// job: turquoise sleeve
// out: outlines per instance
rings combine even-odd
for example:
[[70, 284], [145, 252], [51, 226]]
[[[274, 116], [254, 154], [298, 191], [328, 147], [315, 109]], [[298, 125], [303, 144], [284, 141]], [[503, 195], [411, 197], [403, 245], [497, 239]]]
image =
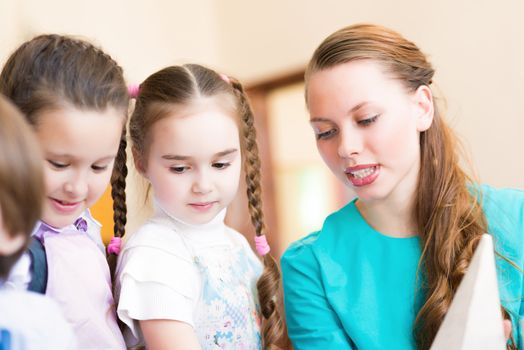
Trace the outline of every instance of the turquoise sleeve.
[[283, 281], [285, 313], [289, 336], [293, 344], [295, 350], [314, 349], [320, 349], [325, 350], [334, 349], [338, 350], [353, 349], [352, 343], [326, 298], [316, 258], [309, 247], [298, 244], [288, 249], [281, 260]]
[[483, 208], [488, 222], [489, 232], [494, 237], [495, 249], [503, 258], [497, 257], [497, 266], [499, 277], [499, 288], [501, 292], [501, 301], [511, 316], [514, 340], [519, 349], [524, 348], [521, 324], [524, 317], [524, 197], [524, 191], [515, 189], [497, 189], [484, 185], [482, 189], [483, 195]]

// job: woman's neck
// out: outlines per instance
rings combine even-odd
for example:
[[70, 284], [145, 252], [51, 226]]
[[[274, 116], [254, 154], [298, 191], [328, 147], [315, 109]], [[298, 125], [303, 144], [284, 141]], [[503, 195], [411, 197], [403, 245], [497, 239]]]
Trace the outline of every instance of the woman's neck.
[[414, 206], [413, 199], [405, 198], [399, 198], [396, 200], [391, 199], [376, 201], [365, 202], [359, 199], [357, 200], [356, 205], [359, 211], [369, 225], [373, 227], [377, 231], [387, 236], [402, 238], [417, 236], [417, 226], [415, 222], [413, 214]]

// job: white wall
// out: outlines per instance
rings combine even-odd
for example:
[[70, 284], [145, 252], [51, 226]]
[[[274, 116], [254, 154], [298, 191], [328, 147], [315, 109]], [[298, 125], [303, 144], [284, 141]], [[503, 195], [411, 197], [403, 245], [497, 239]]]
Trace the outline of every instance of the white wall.
[[[0, 51], [0, 61], [4, 62], [8, 55], [22, 42], [37, 34], [54, 32], [64, 34], [78, 35], [96, 43], [113, 56], [124, 68], [129, 81], [139, 82], [157, 69], [172, 64], [190, 62], [204, 62], [215, 67], [218, 63], [217, 18], [215, 12], [215, 4], [214, 0], [182, 1], [156, 0], [145, 1], [103, 0], [80, 1], [76, 0], [1, 0], [0, 11], [1, 34]], [[10, 25], [4, 24], [6, 19], [10, 19]]]
[[418, 44], [429, 56], [437, 70], [436, 85], [442, 91], [448, 103], [450, 120], [470, 150], [481, 180], [499, 186], [511, 186], [524, 188], [524, 112], [520, 105], [524, 98], [524, 25], [522, 21], [524, 2], [520, 0], [507, 0], [499, 2], [488, 0], [446, 0], [440, 1], [396, 0], [347, 1], [341, 0], [269, 0], [263, 1], [223, 0], [219, 9], [220, 43], [220, 57], [227, 70], [245, 81], [256, 81], [305, 65], [315, 48], [327, 35], [344, 26], [359, 22], [374, 22], [394, 28]]
[[22, 35], [19, 28], [20, 26], [18, 6], [16, 2], [12, 0], [2, 0], [0, 3], [0, 62], [3, 64], [7, 57], [7, 53], [15, 48], [22, 40]]

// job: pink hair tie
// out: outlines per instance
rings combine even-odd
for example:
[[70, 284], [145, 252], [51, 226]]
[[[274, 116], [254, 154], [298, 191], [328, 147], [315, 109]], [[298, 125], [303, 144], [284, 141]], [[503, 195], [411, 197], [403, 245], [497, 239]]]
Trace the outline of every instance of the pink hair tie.
[[108, 253], [117, 255], [120, 253], [121, 245], [121, 238], [119, 237], [112, 237], [109, 244], [107, 248]]
[[261, 256], [265, 256], [270, 250], [270, 247], [268, 243], [265, 235], [260, 235], [262, 236], [255, 236], [255, 245], [257, 253]]
[[231, 83], [230, 79], [227, 75], [223, 74], [220, 73], [219, 75], [223, 81], [224, 80], [226, 83], [230, 84]]
[[128, 86], [128, 93], [131, 98], [135, 98], [136, 99], [139, 93], [139, 84], [132, 84]]

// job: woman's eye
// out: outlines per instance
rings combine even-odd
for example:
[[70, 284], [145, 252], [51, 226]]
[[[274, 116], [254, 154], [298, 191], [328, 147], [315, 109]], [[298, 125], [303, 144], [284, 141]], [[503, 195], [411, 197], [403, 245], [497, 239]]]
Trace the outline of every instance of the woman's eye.
[[54, 168], [59, 169], [63, 169], [68, 167], [69, 165], [69, 164], [57, 162], [52, 160], [47, 160]]
[[189, 167], [185, 166], [173, 166], [169, 168], [171, 172], [178, 174], [179, 174], [183, 173], [189, 169]]
[[374, 115], [373, 117], [365, 119], [358, 121], [358, 124], [362, 126], [367, 126], [375, 122], [379, 116], [380, 115]]
[[327, 139], [331, 137], [336, 134], [336, 129], [329, 129], [329, 130], [322, 132], [320, 132], [316, 133], [316, 139], [319, 140], [323, 139]]
[[220, 170], [225, 169], [230, 166], [230, 163], [226, 162], [222, 163], [214, 163], [211, 165], [215, 168]]

